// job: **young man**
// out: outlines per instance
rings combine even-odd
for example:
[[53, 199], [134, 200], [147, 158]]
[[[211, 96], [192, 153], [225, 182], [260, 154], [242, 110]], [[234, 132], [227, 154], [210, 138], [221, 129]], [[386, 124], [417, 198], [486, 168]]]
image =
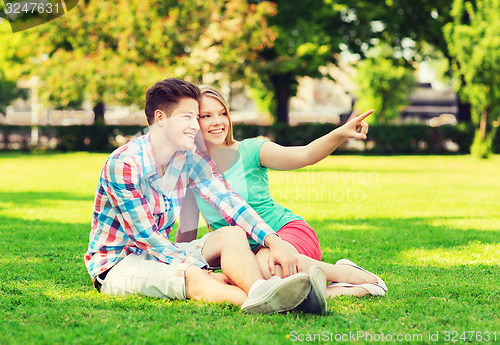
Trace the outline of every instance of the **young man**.
[[[244, 311], [267, 313], [279, 312], [293, 309], [305, 299], [311, 288], [310, 280], [307, 274], [301, 272], [296, 257], [287, 245], [227, 184], [216, 171], [214, 164], [207, 156], [193, 154], [194, 140], [199, 128], [197, 119], [199, 90], [194, 84], [171, 78], [158, 82], [147, 91], [145, 111], [150, 127], [149, 133], [130, 142], [114, 151], [109, 157], [102, 170], [96, 192], [90, 241], [84, 261], [97, 289], [106, 294], [115, 295], [139, 294], [174, 299], [190, 298], [212, 302], [226, 301], [240, 305]], [[173, 244], [168, 237], [180, 210], [188, 186], [197, 189], [204, 198], [217, 207], [230, 225], [239, 225], [225, 228], [223, 232], [209, 233], [202, 238], [188, 243]], [[270, 249], [269, 267], [273, 270], [275, 262], [281, 265], [286, 279], [274, 278], [264, 281], [255, 257], [251, 251], [242, 228], [258, 242]], [[212, 277], [206, 267], [221, 264], [224, 272], [236, 285], [227, 285]]]

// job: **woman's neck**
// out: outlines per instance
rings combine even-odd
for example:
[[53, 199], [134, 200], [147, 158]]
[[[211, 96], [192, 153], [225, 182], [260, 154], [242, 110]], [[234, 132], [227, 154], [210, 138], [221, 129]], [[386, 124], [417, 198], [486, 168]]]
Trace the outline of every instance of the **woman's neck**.
[[228, 145], [224, 143], [224, 144], [207, 147], [208, 154], [215, 163], [217, 165], [218, 169], [221, 174], [225, 173], [231, 166], [236, 156], [237, 143], [235, 143]]
[[231, 147], [225, 143], [224, 143], [220, 145], [210, 145], [205, 148], [207, 148], [207, 152], [209, 155], [210, 157], [216, 151], [222, 149]]

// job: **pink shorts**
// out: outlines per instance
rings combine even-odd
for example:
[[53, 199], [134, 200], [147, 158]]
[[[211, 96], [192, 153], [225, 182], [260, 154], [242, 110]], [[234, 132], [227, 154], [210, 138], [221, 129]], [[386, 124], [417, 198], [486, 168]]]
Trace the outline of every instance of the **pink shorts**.
[[318, 238], [315, 232], [308, 224], [308, 223], [302, 220], [296, 220], [288, 223], [279, 230], [277, 232], [281, 238], [294, 246], [300, 254], [302, 254], [316, 260], [321, 260], [321, 250]]

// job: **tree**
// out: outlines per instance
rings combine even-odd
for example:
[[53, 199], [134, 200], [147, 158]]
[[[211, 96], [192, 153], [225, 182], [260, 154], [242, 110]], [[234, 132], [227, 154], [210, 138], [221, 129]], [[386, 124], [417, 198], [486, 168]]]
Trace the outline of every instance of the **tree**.
[[113, 102], [126, 105], [135, 104], [142, 106], [145, 92], [153, 83], [169, 75], [194, 81], [201, 81], [204, 75], [218, 71], [236, 78], [244, 78], [250, 74], [258, 52], [271, 42], [272, 33], [266, 25], [265, 16], [271, 14], [274, 9], [269, 3], [249, 4], [243, 0], [229, 0], [225, 1], [209, 0], [176, 1], [172, 0], [121, 0], [110, 2], [106, 1], [89, 0], [81, 2], [70, 12], [58, 19], [25, 32], [36, 44], [30, 47], [34, 59], [25, 64], [25, 73], [39, 76], [44, 82], [43, 98], [49, 103], [59, 108], [79, 106], [85, 98], [93, 102], [96, 115], [96, 122], [103, 121], [104, 103]]
[[409, 103], [409, 96], [415, 86], [415, 81], [414, 72], [405, 65], [400, 63], [391, 56], [387, 56], [387, 49], [385, 54], [378, 53], [362, 61], [357, 64], [357, 75], [355, 79], [358, 85], [357, 94], [358, 100], [355, 105], [355, 108], [362, 111], [371, 108], [377, 109], [375, 113], [366, 120], [373, 123], [384, 124], [398, 118], [401, 112], [401, 109]]
[[474, 1], [454, 0], [452, 13], [453, 22], [446, 25], [445, 32], [450, 54], [454, 57], [455, 61], [453, 68], [456, 78], [465, 80], [466, 84], [458, 88], [459, 95], [471, 103], [472, 117], [476, 129], [474, 141], [470, 152], [476, 156], [485, 158], [491, 153], [492, 143], [497, 130], [500, 119], [500, 25], [500, 0], [480, 0]]
[[277, 13], [268, 20], [276, 35], [273, 46], [265, 49], [261, 55], [263, 62], [259, 73], [268, 91], [272, 93], [275, 100], [276, 108], [275, 112], [278, 122], [288, 122], [289, 100], [296, 92], [298, 76], [306, 76], [317, 77], [321, 75], [319, 68], [330, 61], [336, 61], [335, 54], [339, 51], [338, 46], [342, 39], [330, 33], [334, 32], [336, 20], [331, 19], [339, 14], [333, 3], [326, 4], [322, 1], [311, 0], [297, 1], [275, 1], [277, 8]]
[[[451, 8], [454, 0], [398, 0], [388, 1], [382, 0], [381, 7], [382, 8], [380, 20], [384, 23], [384, 29], [381, 36], [382, 40], [399, 49], [404, 50], [405, 40], [409, 39], [416, 44], [413, 48], [415, 53], [411, 57], [417, 62], [427, 58], [433, 58], [441, 59], [441, 54], [447, 60], [449, 66], [454, 65], [454, 58], [449, 52], [448, 45], [443, 30], [444, 26], [452, 21], [451, 14]], [[459, 121], [471, 122], [470, 103], [458, 97], [458, 112], [457, 117]], [[465, 86], [466, 82], [463, 78], [458, 80], [462, 86]], [[426, 47], [431, 44], [432, 50]], [[446, 75], [451, 75], [450, 69]]]
[[10, 103], [11, 101], [15, 99], [17, 95], [16, 92], [16, 84], [14, 81], [6, 80], [5, 76], [2, 70], [0, 68], [0, 114], [6, 114], [6, 108]]
[[[409, 65], [415, 64], [415, 59], [424, 55], [422, 51], [418, 54], [422, 42], [427, 42], [435, 46], [446, 54], [446, 44], [442, 32], [442, 26], [449, 21], [449, 8], [452, 0], [359, 0], [355, 2], [344, 0], [314, 0], [294, 1], [276, 0], [277, 14], [269, 19], [269, 23], [276, 32], [276, 39], [272, 47], [267, 49], [261, 54], [264, 61], [260, 70], [260, 75], [268, 89], [274, 96], [278, 122], [288, 122], [288, 105], [290, 97], [295, 95], [298, 77], [303, 76], [316, 77], [325, 76], [321, 68], [331, 63], [338, 64], [340, 53], [349, 51], [363, 59], [371, 47], [381, 43], [387, 43], [399, 52]], [[408, 41], [416, 43], [410, 53], [407, 47]]]
[[[19, 97], [26, 97], [25, 93], [21, 90], [17, 88], [17, 81], [21, 74], [21, 64], [24, 60], [25, 56], [25, 52], [23, 48], [27, 42], [23, 40], [23, 36], [13, 35], [10, 34], [11, 30], [7, 21], [4, 21], [0, 23], [0, 52], [0, 113], [6, 113], [6, 108], [11, 102], [13, 100]], [[0, 2], [0, 13], [3, 5]]]

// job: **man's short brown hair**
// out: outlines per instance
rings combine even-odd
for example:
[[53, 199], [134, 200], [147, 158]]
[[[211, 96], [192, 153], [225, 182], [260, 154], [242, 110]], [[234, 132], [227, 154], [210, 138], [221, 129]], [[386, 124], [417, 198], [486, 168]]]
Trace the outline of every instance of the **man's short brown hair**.
[[174, 78], [168, 78], [154, 84], [154, 85], [150, 87], [146, 93], [146, 97], [145, 112], [149, 126], [154, 123], [155, 115], [154, 116], [156, 110], [161, 110], [169, 116], [173, 110], [174, 106], [183, 98], [190, 98], [198, 101], [200, 97], [200, 89], [195, 85], [186, 81]]

